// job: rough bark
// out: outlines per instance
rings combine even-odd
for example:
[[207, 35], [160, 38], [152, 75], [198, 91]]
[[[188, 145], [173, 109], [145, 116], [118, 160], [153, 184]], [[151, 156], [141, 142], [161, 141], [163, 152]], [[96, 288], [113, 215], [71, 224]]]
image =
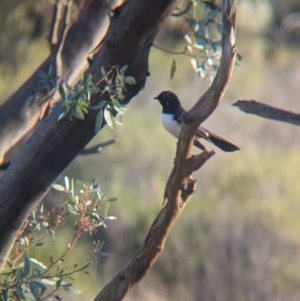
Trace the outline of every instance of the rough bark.
[[295, 125], [300, 126], [300, 114], [298, 114], [288, 111], [270, 106], [266, 104], [258, 102], [254, 100], [246, 101], [248, 100], [240, 100], [235, 103], [232, 105], [237, 107], [242, 111], [246, 113], [257, 115], [257, 116], [269, 119], [283, 122]]
[[[95, 135], [94, 127], [95, 123], [96, 111], [91, 111], [86, 117], [84, 121], [66, 118], [58, 122], [56, 109], [44, 118], [38, 125], [34, 133], [9, 166], [0, 182], [0, 271], [5, 262], [9, 248], [13, 241], [24, 220], [33, 208], [42, 198], [61, 173]], [[108, 70], [117, 65], [121, 66], [128, 65], [127, 73], [135, 78], [136, 84], [128, 87], [125, 97], [124, 103], [126, 103], [143, 88], [148, 71], [148, 56], [151, 45], [163, 21], [170, 13], [176, 1], [172, 0], [132, 0], [126, 2], [118, 11], [112, 19], [111, 24], [104, 41], [99, 51], [95, 56], [93, 63], [85, 73], [92, 74], [94, 81], [97, 82], [103, 77], [99, 67], [103, 67]], [[91, 100], [92, 104], [100, 102], [99, 96], [93, 95]]]

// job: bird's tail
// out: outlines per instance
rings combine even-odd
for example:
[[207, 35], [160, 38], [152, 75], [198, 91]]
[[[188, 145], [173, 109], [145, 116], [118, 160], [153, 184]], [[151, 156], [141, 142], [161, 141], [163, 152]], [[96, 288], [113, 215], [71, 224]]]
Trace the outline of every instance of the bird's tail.
[[210, 132], [207, 130], [205, 131], [207, 131], [209, 135], [208, 136], [208, 140], [214, 144], [215, 145], [222, 150], [226, 152], [231, 152], [235, 151], [240, 150], [240, 148], [232, 143], [220, 137], [215, 134]]
[[241, 149], [237, 146], [213, 133], [202, 127], [199, 127], [196, 133], [196, 137], [197, 137], [194, 141], [194, 145], [199, 148], [203, 150], [205, 150], [205, 146], [201, 144], [199, 140], [202, 138], [212, 143], [218, 147], [222, 150], [226, 152], [231, 152], [236, 151]]

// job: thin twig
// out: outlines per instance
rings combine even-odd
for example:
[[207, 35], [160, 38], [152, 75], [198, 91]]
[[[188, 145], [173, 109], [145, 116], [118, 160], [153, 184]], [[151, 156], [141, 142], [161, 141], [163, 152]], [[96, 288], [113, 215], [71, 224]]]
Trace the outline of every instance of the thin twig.
[[[195, 58], [195, 57], [199, 57], [199, 56], [202, 52], [203, 51], [196, 53], [198, 54], [193, 54], [186, 50], [180, 51], [174, 51], [166, 49], [158, 45], [154, 44], [153, 43], [153, 47], [158, 49], [167, 53], [169, 53], [173, 55], [187, 55], [187, 56]], [[203, 55], [202, 58], [205, 58]]]
[[100, 143], [92, 147], [84, 149], [85, 150], [81, 151], [80, 155], [86, 155], [97, 154], [101, 153], [101, 152], [103, 148], [115, 143], [116, 143], [117, 140], [116, 139], [112, 139], [105, 142], [101, 143]]

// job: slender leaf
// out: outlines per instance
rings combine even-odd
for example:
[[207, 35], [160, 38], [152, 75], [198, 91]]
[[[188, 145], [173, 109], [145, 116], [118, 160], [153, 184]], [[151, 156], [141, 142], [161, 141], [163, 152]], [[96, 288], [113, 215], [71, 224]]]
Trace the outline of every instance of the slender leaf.
[[128, 66], [126, 65], [124, 65], [120, 70], [120, 74], [123, 75], [124, 75], [126, 70], [127, 70]]
[[21, 288], [17, 288], [15, 292], [15, 293], [20, 300], [26, 300], [26, 297], [25, 297]]
[[106, 121], [108, 126], [112, 129], [113, 129], [113, 125], [114, 125], [113, 119], [111, 115], [111, 113], [109, 109], [105, 108], [104, 111], [104, 117]]
[[108, 212], [109, 208], [109, 203], [107, 203], [105, 204], [104, 213], [103, 212], [104, 216], [106, 216]]
[[117, 198], [113, 197], [114, 198], [110, 198], [106, 201], [109, 202], [116, 202], [117, 200]]
[[77, 294], [81, 294], [81, 291], [77, 289], [73, 289], [72, 287], [63, 287], [64, 290], [69, 293], [79, 295]]
[[176, 62], [175, 58], [173, 58], [171, 66], [170, 74], [170, 78], [173, 79], [173, 77], [176, 71]]
[[84, 113], [82, 111], [80, 107], [77, 107], [75, 112], [72, 113], [72, 115], [76, 118], [80, 120], [84, 120]]
[[55, 190], [60, 191], [65, 191], [65, 189], [62, 185], [58, 184], [53, 184], [52, 186]]
[[85, 183], [82, 181], [78, 179], [75, 181], [75, 183], [76, 185], [81, 188], [85, 188]]
[[40, 296], [42, 296], [46, 290], [47, 288], [43, 283], [35, 281], [32, 281], [37, 287], [41, 289]]
[[68, 115], [66, 114], [68, 113], [64, 112], [62, 113], [58, 116], [57, 122], [58, 121], [59, 121], [63, 119]]
[[97, 115], [96, 119], [95, 128], [95, 133], [98, 133], [100, 131], [103, 118], [103, 112], [104, 111], [100, 110]]
[[16, 279], [18, 283], [21, 279], [22, 279], [24, 274], [23, 275], [23, 271], [20, 267], [18, 269], [17, 267]]
[[24, 261], [24, 270], [23, 268], [24, 273], [24, 277], [27, 277], [29, 275], [30, 271], [30, 262], [27, 256], [25, 254]]
[[30, 290], [36, 301], [40, 301], [41, 300], [40, 295], [38, 288], [39, 288], [37, 284], [35, 283], [37, 282], [31, 281], [29, 284], [29, 286]]
[[33, 263], [42, 269], [47, 270], [47, 267], [45, 265], [34, 258], [29, 258], [29, 261]]
[[135, 78], [131, 76], [127, 76], [126, 78], [125, 76], [124, 82], [130, 85], [132, 85], [136, 83]]
[[105, 257], [110, 257], [114, 255], [111, 253], [104, 252], [100, 252], [100, 256], [101, 255]]
[[103, 247], [105, 243], [105, 241], [102, 241], [99, 245], [97, 249], [98, 252], [100, 252]]
[[56, 285], [56, 281], [44, 278], [45, 279], [41, 279], [41, 283], [45, 283], [43, 284], [48, 285], [52, 286]]
[[65, 186], [66, 190], [69, 191], [69, 179], [66, 175], [64, 178]]

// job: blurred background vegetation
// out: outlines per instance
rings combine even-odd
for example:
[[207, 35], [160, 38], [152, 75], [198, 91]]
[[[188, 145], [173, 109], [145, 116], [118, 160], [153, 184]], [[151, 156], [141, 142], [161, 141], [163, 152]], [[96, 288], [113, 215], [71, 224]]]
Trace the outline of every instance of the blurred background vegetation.
[[[300, 133], [297, 127], [244, 114], [230, 105], [238, 99], [253, 99], [293, 111], [299, 111], [300, 75], [300, 2], [296, 0], [240, 0], [238, 5], [237, 46], [243, 58], [241, 66], [236, 67], [228, 90], [222, 103], [215, 112], [204, 124], [207, 128], [241, 147], [241, 151], [231, 154], [219, 152], [195, 175], [198, 180], [197, 190], [168, 239], [165, 250], [151, 271], [125, 300], [254, 300], [300, 300], [300, 288]], [[110, 213], [118, 217], [97, 235], [106, 241], [105, 250], [115, 255], [109, 258], [99, 258], [99, 265], [90, 269], [92, 276], [83, 274], [76, 277], [75, 287], [82, 290], [82, 296], [65, 296], [66, 300], [90, 300], [121, 266], [128, 261], [143, 241], [152, 222], [162, 205], [165, 184], [172, 167], [177, 142], [164, 131], [161, 122], [161, 106], [152, 99], [163, 90], [174, 90], [188, 109], [207, 88], [208, 82], [203, 82], [192, 70], [189, 59], [184, 56], [176, 56], [177, 70], [174, 79], [170, 80], [171, 55], [152, 48], [149, 65], [150, 76], [143, 91], [132, 101], [124, 117], [124, 125], [112, 131], [107, 128], [92, 141], [91, 145], [113, 138], [117, 139], [117, 143], [104, 149], [101, 154], [77, 158], [63, 174], [70, 177], [90, 181], [95, 178], [99, 181], [103, 192], [108, 196], [118, 197], [118, 201], [111, 206]], [[47, 39], [51, 16], [51, 4], [46, 0], [1, 0], [0, 5], [0, 104], [27, 79], [49, 53]], [[173, 19], [165, 24], [156, 42], [170, 49], [182, 49], [183, 32]], [[57, 243], [49, 242], [31, 255], [48, 261], [50, 251], [53, 256], [59, 256], [68, 242], [69, 231], [57, 234]], [[86, 236], [72, 254], [70, 262], [84, 262], [86, 256], [94, 238]], [[58, 204], [61, 194], [51, 192], [46, 201]]]

